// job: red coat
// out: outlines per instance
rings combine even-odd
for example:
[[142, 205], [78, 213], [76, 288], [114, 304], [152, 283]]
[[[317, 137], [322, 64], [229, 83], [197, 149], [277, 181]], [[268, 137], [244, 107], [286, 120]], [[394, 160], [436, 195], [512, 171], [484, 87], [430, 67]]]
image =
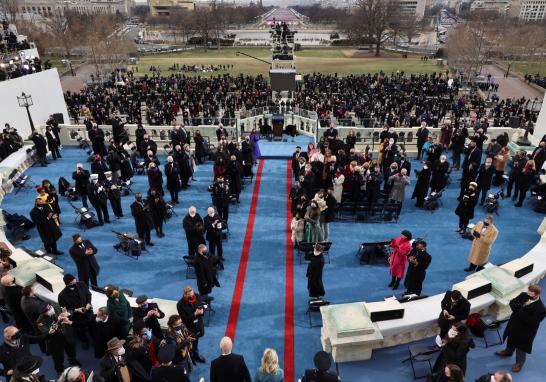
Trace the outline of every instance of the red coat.
[[407, 255], [411, 249], [411, 245], [409, 240], [406, 237], [402, 236], [391, 240], [390, 246], [394, 249], [390, 258], [389, 271], [390, 275], [401, 279], [404, 277], [407, 261]]

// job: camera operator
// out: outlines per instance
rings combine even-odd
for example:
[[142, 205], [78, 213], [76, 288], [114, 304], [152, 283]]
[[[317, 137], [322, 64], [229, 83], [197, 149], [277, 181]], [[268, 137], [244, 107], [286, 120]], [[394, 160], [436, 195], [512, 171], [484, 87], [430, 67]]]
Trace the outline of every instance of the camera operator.
[[146, 199], [144, 199], [141, 193], [137, 192], [135, 195], [135, 201], [130, 205], [132, 216], [134, 217], [136, 230], [138, 235], [141, 239], [145, 241], [146, 245], [152, 246], [154, 245], [151, 241], [151, 237], [150, 232], [153, 225], [152, 218], [150, 212], [148, 203]]
[[88, 188], [90, 176], [89, 171], [85, 170], [82, 163], [78, 163], [76, 166], [76, 170], [72, 174], [72, 178], [75, 182], [75, 189], [78, 195], [81, 197], [83, 206], [88, 209]]
[[185, 326], [191, 333], [193, 338], [196, 338], [193, 342], [193, 360], [204, 364], [206, 361], [199, 353], [198, 346], [199, 338], [204, 335], [204, 325], [203, 318], [207, 305], [198, 294], [196, 294], [191, 286], [186, 286], [184, 289], [184, 294], [177, 304], [177, 310]]
[[45, 339], [47, 351], [51, 354], [54, 362], [54, 367], [58, 374], [62, 373], [64, 369], [64, 353], [66, 352], [70, 366], [79, 366], [80, 364], [76, 358], [76, 350], [73, 332], [72, 321], [68, 312], [62, 312], [59, 307], [43, 303], [42, 312], [36, 321], [37, 326], [41, 333], [46, 333], [50, 334]]
[[106, 171], [105, 174], [106, 179], [104, 182], [104, 186], [107, 192], [108, 196], [114, 215], [119, 219], [123, 217], [123, 214], [121, 202], [121, 192], [115, 179], [114, 179], [112, 171]]
[[88, 326], [89, 320], [93, 318], [93, 314], [91, 302], [91, 294], [87, 286], [84, 282], [76, 280], [74, 276], [70, 274], [63, 275], [63, 280], [66, 286], [59, 294], [58, 298], [58, 302], [61, 307], [66, 309], [70, 313], [71, 321], [81, 324], [74, 328], [78, 338], [82, 343], [83, 348], [86, 349], [89, 347], [89, 339], [86, 332]]
[[100, 226], [104, 225], [104, 222], [110, 223], [109, 215], [107, 206], [108, 196], [103, 182], [99, 180], [99, 175], [95, 173], [90, 175], [91, 183], [87, 187], [89, 199], [96, 211], [98, 220]]
[[224, 180], [224, 176], [219, 176], [213, 184], [214, 185], [209, 186], [209, 191], [212, 195], [212, 200], [220, 218], [227, 223], [228, 221], [229, 210], [230, 196], [229, 186]]

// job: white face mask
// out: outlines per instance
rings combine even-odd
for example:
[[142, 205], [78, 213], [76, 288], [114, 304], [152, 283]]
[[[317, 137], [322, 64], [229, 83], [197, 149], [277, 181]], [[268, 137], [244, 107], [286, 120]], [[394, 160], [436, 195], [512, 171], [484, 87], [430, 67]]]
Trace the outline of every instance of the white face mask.
[[452, 329], [451, 328], [448, 332], [448, 337], [451, 338], [455, 338], [457, 336], [458, 332], [456, 330]]
[[32, 374], [37, 375], [39, 373], [40, 369], [38, 368], [32, 372]]
[[55, 315], [55, 311], [53, 307], [52, 307], [47, 311], [46, 315], [51, 317], [51, 316]]
[[119, 356], [123, 356], [125, 353], [125, 349], [122, 347], [118, 349], [117, 353]]
[[424, 170], [428, 169], [428, 166], [424, 166], [423, 169], [426, 169]]

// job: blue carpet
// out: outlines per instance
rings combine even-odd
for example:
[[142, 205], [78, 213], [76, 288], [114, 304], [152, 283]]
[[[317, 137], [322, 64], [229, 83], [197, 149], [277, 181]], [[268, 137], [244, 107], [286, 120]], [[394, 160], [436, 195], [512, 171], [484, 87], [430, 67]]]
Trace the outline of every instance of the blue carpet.
[[[387, 288], [389, 277], [385, 266], [359, 266], [355, 253], [362, 241], [386, 240], [400, 233], [402, 229], [409, 229], [415, 237], [425, 237], [433, 260], [425, 281], [423, 293], [430, 295], [443, 292], [464, 278], [470, 242], [462, 239], [454, 232], [457, 227], [457, 217], [454, 213], [460, 173], [452, 173], [452, 182], [443, 198], [443, 207], [433, 213], [414, 208], [414, 201], [406, 199], [399, 224], [373, 224], [337, 222], [331, 224], [332, 263], [325, 266], [324, 279], [327, 299], [335, 303], [379, 300], [393, 292]], [[284, 347], [285, 228], [286, 220], [286, 160], [265, 160], [238, 324], [234, 351], [244, 355], [252, 375], [258, 365], [264, 347], [276, 348], [282, 362]], [[195, 285], [195, 280], [185, 280], [184, 265], [181, 258], [186, 252], [186, 244], [181, 222], [188, 206], [195, 205], [203, 216], [211, 199], [206, 189], [211, 181], [211, 164], [198, 166], [195, 182], [181, 196], [181, 203], [176, 209], [178, 215], [170, 220], [165, 228], [166, 238], [152, 238], [156, 245], [136, 261], [115, 252], [112, 247], [116, 239], [110, 230], [135, 231], [129, 208], [133, 196], [123, 197], [124, 217], [113, 224], [81, 232], [99, 248], [98, 259], [101, 265], [100, 284], [115, 283], [134, 291], [136, 295], [143, 293], [160, 298], [178, 299], [185, 285]], [[252, 188], [251, 184], [244, 189], [238, 210], [230, 210], [230, 238], [225, 244], [226, 268], [220, 275], [221, 288], [214, 289], [216, 314], [200, 343], [201, 352], [209, 361], [218, 354], [218, 342], [225, 332], [248, 217]], [[510, 200], [504, 200], [494, 222], [500, 232], [491, 254], [491, 262], [500, 264], [522, 255], [538, 242], [536, 230], [543, 217], [527, 207], [515, 209]], [[409, 365], [399, 362], [406, 357], [407, 345], [374, 351], [372, 361], [341, 364], [340, 370], [344, 381], [413, 380]], [[320, 328], [309, 329], [305, 314], [307, 298], [305, 271], [306, 266], [295, 261], [295, 374], [299, 377], [305, 368], [311, 366], [313, 354], [320, 349]], [[69, 177], [76, 163], [84, 160], [84, 151], [67, 147], [63, 152], [63, 158], [47, 168], [33, 167], [28, 172], [37, 183], [47, 176], [55, 184], [60, 176]], [[469, 353], [468, 380], [473, 380], [482, 373], [510, 366], [510, 361], [497, 359], [493, 354], [499, 347], [474, 349]], [[517, 381], [541, 381], [546, 368], [539, 355], [546, 350], [546, 332], [540, 329], [535, 348]], [[2, 207], [8, 211], [28, 215], [35, 195], [34, 190], [29, 189], [5, 197]], [[64, 199], [61, 204], [64, 235], [58, 247], [67, 252], [72, 234], [81, 231], [74, 222], [74, 214]], [[59, 256], [59, 264], [69, 272], [76, 272], [70, 256]], [[147, 177], [135, 176], [133, 190], [147, 191]], [[200, 366], [192, 373], [192, 380], [197, 381], [200, 376], [208, 377], [208, 363]], [[97, 367], [89, 351], [80, 351], [85, 368]], [[42, 246], [36, 233], [32, 232], [32, 239], [21, 244], [32, 250]], [[43, 368], [49, 378], [54, 376], [49, 358]], [[293, 144], [271, 143], [282, 146], [287, 153], [293, 152]], [[485, 214], [477, 207], [476, 220]], [[405, 194], [411, 195], [413, 183]]]
[[290, 158], [294, 151], [295, 145], [300, 145], [304, 152], [308, 146], [306, 145], [314, 140], [312, 138], [304, 135], [299, 135], [293, 138], [287, 135], [283, 135], [283, 141], [270, 141], [263, 139], [259, 141], [259, 145], [262, 157], [269, 158]]

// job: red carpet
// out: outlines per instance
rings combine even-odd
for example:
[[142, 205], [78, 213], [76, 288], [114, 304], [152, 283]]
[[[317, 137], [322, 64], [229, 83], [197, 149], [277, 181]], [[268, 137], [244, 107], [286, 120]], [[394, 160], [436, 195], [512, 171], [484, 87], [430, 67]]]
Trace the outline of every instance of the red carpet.
[[294, 274], [293, 251], [293, 246], [291, 238], [291, 222], [292, 218], [291, 209], [291, 202], [289, 198], [292, 185], [292, 176], [291, 159], [287, 163], [286, 186], [286, 268], [285, 272], [286, 276], [285, 289], [285, 311], [284, 356], [284, 377], [285, 381], [294, 381]]
[[225, 335], [231, 338], [234, 343], [235, 341], [235, 337], [242, 296], [244, 285], [251, 242], [253, 234], [254, 224], [258, 200], [261, 178], [264, 162], [264, 160], [260, 160], [255, 178], [249, 214], [242, 252], [237, 275], [226, 331]]

